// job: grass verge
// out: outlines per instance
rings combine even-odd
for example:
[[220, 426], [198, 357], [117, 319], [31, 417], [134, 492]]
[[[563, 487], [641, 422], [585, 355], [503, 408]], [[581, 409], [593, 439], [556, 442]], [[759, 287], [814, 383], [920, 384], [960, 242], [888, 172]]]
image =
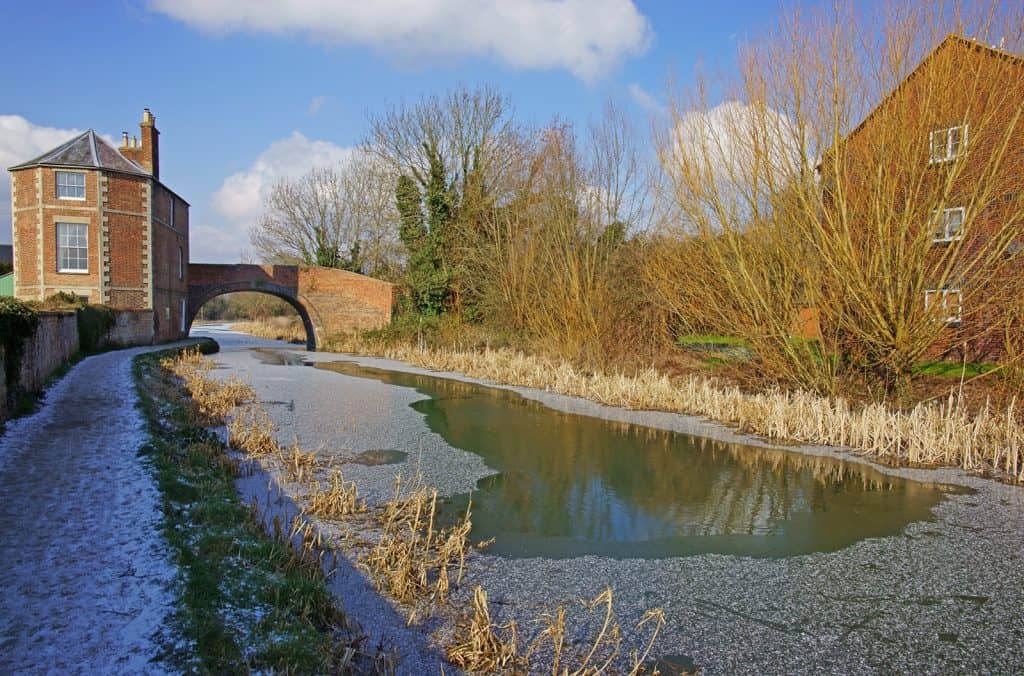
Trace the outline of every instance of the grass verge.
[[178, 354], [178, 349], [139, 355], [133, 365], [136, 386], [150, 433], [150, 443], [143, 451], [151, 455], [162, 496], [166, 535], [181, 571], [180, 623], [192, 644], [185, 670], [207, 673], [247, 673], [261, 670], [288, 673], [332, 673], [357, 669], [356, 651], [342, 614], [336, 609], [319, 562], [302, 556], [291, 547], [287, 539], [268, 536], [256, 514], [239, 497], [233, 484], [240, 467], [213, 432], [197, 423], [201, 417], [175, 377], [160, 367], [161, 359]]

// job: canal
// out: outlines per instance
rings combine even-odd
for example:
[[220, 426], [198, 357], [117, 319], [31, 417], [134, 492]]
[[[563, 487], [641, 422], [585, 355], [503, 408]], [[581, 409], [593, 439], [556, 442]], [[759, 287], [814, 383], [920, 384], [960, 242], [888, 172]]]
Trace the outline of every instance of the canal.
[[220, 373], [250, 379], [289, 444], [292, 440], [337, 460], [371, 502], [388, 499], [394, 475], [419, 472], [448, 499], [454, 513], [473, 497], [474, 538], [495, 541], [471, 563], [471, 580], [488, 588], [497, 623], [515, 618], [524, 628], [556, 604], [593, 597], [607, 585], [615, 589], [617, 618], [627, 632], [648, 607], [664, 607], [668, 623], [657, 645], [661, 655], [685, 656], [707, 673], [1019, 672], [1024, 665], [1024, 490], [954, 471], [881, 468], [829, 449], [776, 447], [687, 416], [615, 409], [558, 395], [437, 376], [394, 362], [294, 350], [221, 332], [213, 336], [226, 347], [216, 358]]

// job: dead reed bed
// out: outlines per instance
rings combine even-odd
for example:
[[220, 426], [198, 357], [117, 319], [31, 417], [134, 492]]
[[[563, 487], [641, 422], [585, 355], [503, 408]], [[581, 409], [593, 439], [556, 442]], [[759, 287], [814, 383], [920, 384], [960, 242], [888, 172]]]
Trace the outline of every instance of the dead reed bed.
[[232, 447], [243, 451], [249, 456], [257, 459], [272, 456], [281, 457], [283, 452], [277, 438], [277, 429], [270, 417], [259, 405], [251, 405], [237, 409], [232, 416], [228, 425], [228, 432], [229, 442]]
[[1024, 481], [1024, 417], [1015, 398], [1005, 409], [997, 410], [987, 403], [976, 413], [969, 412], [962, 397], [954, 390], [945, 400], [920, 403], [906, 411], [883, 402], [856, 406], [841, 398], [831, 398], [801, 390], [785, 391], [777, 389], [751, 394], [712, 378], [692, 374], [681, 378], [671, 378], [652, 369], [631, 373], [595, 373], [581, 370], [568, 363], [504, 348], [464, 351], [408, 345], [390, 345], [353, 336], [337, 338], [328, 349], [391, 358], [430, 369], [452, 371], [498, 383], [536, 388], [585, 398], [602, 404], [633, 409], [662, 410], [703, 416], [770, 439], [852, 448], [884, 460], [907, 464], [956, 466], [971, 471], [993, 472], [1014, 481]]
[[308, 499], [306, 511], [319, 519], [337, 520], [350, 515], [367, 512], [366, 502], [358, 498], [358, 491], [355, 482], [346, 483], [342, 471], [334, 471], [331, 476], [325, 489], [318, 481], [313, 487]]
[[223, 380], [212, 378], [209, 374], [213, 367], [213, 362], [196, 349], [183, 351], [179, 356], [162, 360], [161, 366], [181, 379], [194, 402], [200, 415], [211, 421], [224, 422], [231, 411], [244, 402], [255, 400], [255, 393], [251, 386], [237, 378], [230, 378]]
[[305, 451], [300, 447], [296, 438], [288, 449], [280, 453], [279, 458], [285, 474], [291, 481], [301, 483], [308, 483], [315, 480], [315, 473], [319, 464], [316, 452]]
[[452, 526], [439, 526], [438, 491], [426, 485], [418, 473], [406, 489], [400, 475], [395, 478], [395, 497], [383, 505], [378, 517], [381, 528], [380, 536], [373, 548], [362, 557], [361, 563], [380, 589], [399, 602], [413, 606], [408, 620], [413, 621], [422, 603], [446, 603], [453, 583], [460, 584], [465, 568], [465, 559], [470, 547], [468, 538], [471, 527], [471, 512], [468, 508], [461, 521]]
[[587, 614], [598, 614], [591, 634], [570, 643], [566, 608], [560, 605], [553, 612], [542, 614], [534, 624], [542, 628], [520, 651], [520, 632], [514, 620], [498, 626], [492, 619], [486, 592], [476, 585], [471, 606], [465, 617], [457, 626], [455, 635], [447, 651], [448, 659], [463, 670], [473, 673], [538, 673], [545, 671], [557, 676], [581, 676], [624, 672], [633, 676], [648, 671], [648, 659], [656, 640], [666, 622], [662, 609], [648, 610], [636, 625], [635, 634], [650, 631], [644, 643], [631, 648], [625, 661], [616, 659], [622, 654], [623, 634], [614, 612], [614, 592], [608, 587], [592, 599], [579, 602]]
[[237, 322], [231, 324], [231, 329], [259, 337], [275, 340], [282, 340], [295, 343], [306, 343], [306, 331], [300, 318], [295, 316], [277, 317], [261, 318], [248, 321]]

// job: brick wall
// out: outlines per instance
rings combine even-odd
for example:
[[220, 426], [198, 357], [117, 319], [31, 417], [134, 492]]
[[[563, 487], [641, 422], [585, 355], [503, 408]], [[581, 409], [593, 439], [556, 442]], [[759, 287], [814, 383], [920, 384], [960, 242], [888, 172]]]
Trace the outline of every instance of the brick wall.
[[299, 273], [299, 297], [305, 304], [314, 308], [318, 326], [322, 331], [329, 333], [380, 328], [390, 323], [394, 302], [394, 285], [380, 280], [346, 271], [320, 268], [300, 268]]
[[0, 421], [5, 420], [8, 415], [5, 358], [4, 348], [0, 345]]
[[105, 292], [104, 303], [116, 308], [128, 308], [141, 309], [149, 307], [150, 285], [148, 276], [149, 232], [149, 180], [143, 177], [117, 174], [107, 173], [103, 216], [105, 224], [106, 245]]
[[[40, 312], [38, 327], [33, 335], [25, 340], [17, 380], [9, 389], [5, 376], [3, 351], [0, 347], [0, 421], [8, 416], [8, 395], [17, 392], [39, 392], [50, 376], [81, 349], [76, 314], [72, 312]], [[115, 312], [115, 324], [99, 343], [101, 348], [110, 348], [148, 345], [154, 343], [153, 310], [121, 310]]]
[[[91, 302], [102, 302], [100, 286], [101, 272], [100, 224], [99, 207], [101, 174], [94, 170], [83, 170], [79, 172], [85, 175], [85, 200], [58, 199], [56, 192], [56, 169], [49, 166], [12, 171], [12, 203], [15, 250], [15, 295], [22, 298], [40, 300], [59, 291], [67, 291], [87, 298]], [[59, 272], [57, 262], [57, 226], [59, 222], [79, 223], [87, 226], [87, 272]]]
[[315, 329], [319, 334], [330, 334], [362, 329], [380, 328], [391, 321], [395, 293], [393, 284], [351, 272], [326, 268], [283, 266], [192, 264], [189, 268], [190, 312], [198, 312], [198, 304], [210, 299], [215, 294], [242, 291], [261, 291], [296, 300], [308, 314]]
[[103, 348], [123, 347], [152, 344], [155, 339], [153, 310], [115, 310], [115, 324], [104, 338], [99, 342]]
[[38, 298], [40, 276], [39, 269], [37, 180], [42, 169], [24, 169], [11, 173], [12, 189], [12, 227], [15, 264], [15, 295], [24, 298]]
[[153, 185], [152, 263], [153, 307], [155, 312], [158, 341], [171, 340], [182, 336], [183, 313], [187, 313], [188, 277], [189, 271], [188, 260], [189, 256], [188, 235], [188, 204], [158, 183]]

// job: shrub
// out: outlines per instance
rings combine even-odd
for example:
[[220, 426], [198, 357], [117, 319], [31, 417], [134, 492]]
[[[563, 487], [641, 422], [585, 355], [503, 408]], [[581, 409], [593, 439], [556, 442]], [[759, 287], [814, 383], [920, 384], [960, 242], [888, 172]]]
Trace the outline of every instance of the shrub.
[[33, 334], [38, 324], [38, 315], [29, 305], [17, 299], [10, 297], [0, 297], [0, 337], [5, 355], [5, 379], [8, 384], [16, 381], [25, 340]]
[[45, 299], [40, 305], [40, 309], [51, 310], [61, 310], [78, 309], [86, 304], [84, 299], [70, 292], [64, 291], [58, 291]]
[[116, 322], [115, 312], [110, 308], [102, 305], [83, 305], [76, 310], [76, 316], [81, 349], [86, 352], [95, 352], [102, 346], [102, 342]]

